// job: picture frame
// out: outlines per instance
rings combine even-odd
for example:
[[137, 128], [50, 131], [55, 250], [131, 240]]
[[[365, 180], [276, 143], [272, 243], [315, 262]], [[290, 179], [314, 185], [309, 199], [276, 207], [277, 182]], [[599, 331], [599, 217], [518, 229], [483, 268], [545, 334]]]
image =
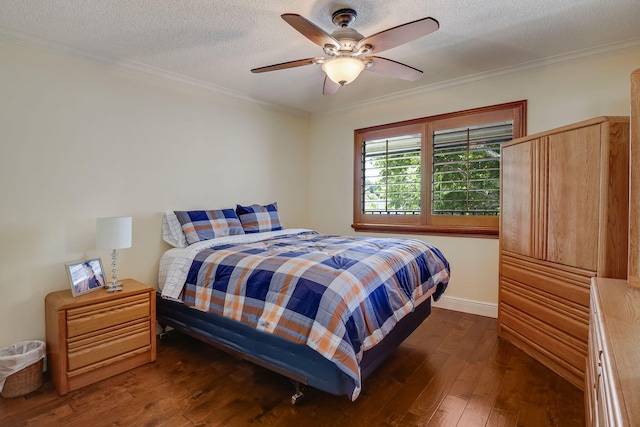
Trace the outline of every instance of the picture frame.
[[75, 297], [104, 288], [106, 283], [102, 263], [100, 258], [96, 258], [75, 263], [66, 264], [66, 269], [73, 297]]

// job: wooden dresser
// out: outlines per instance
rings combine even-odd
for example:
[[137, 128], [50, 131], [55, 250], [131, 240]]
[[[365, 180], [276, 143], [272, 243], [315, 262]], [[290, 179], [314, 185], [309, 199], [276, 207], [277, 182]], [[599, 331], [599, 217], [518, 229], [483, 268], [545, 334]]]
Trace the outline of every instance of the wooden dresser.
[[155, 360], [156, 356], [155, 317], [155, 288], [127, 278], [123, 283], [124, 291], [109, 293], [102, 289], [73, 298], [70, 290], [51, 293], [45, 297], [46, 321], [46, 343], [48, 358], [48, 368], [57, 391], [60, 395]]
[[588, 336], [590, 279], [596, 277], [627, 278], [629, 117], [600, 117], [550, 131], [517, 139], [503, 145], [501, 163], [502, 192], [500, 234], [500, 266], [498, 334], [512, 343], [581, 389], [584, 387]]
[[624, 280], [592, 278], [589, 349], [585, 387], [586, 418], [588, 426], [637, 426], [640, 420], [640, 287], [631, 286]]

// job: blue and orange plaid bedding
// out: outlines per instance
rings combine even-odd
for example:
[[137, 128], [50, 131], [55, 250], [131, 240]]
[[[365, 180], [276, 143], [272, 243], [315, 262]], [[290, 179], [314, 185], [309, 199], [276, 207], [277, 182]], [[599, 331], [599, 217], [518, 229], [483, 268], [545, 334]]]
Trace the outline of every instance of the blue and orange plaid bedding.
[[306, 344], [334, 363], [355, 381], [356, 386], [352, 400], [360, 393], [360, 374], [359, 363], [363, 351], [381, 341], [400, 319], [413, 310], [415, 301], [435, 286], [434, 300], [438, 298], [446, 288], [449, 278], [449, 264], [439, 250], [423, 241], [412, 239], [385, 239], [322, 235], [308, 230], [295, 235], [282, 235], [251, 243], [215, 245], [200, 251], [192, 262], [183, 291], [183, 302], [200, 310], [214, 312], [248, 324], [260, 330], [270, 332], [294, 342]]

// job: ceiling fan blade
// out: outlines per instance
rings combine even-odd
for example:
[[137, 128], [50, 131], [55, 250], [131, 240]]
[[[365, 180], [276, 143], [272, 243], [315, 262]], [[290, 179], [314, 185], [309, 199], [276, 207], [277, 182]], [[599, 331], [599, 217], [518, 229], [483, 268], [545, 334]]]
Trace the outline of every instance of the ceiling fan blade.
[[338, 93], [337, 92], [341, 86], [337, 83], [333, 82], [328, 76], [325, 76], [323, 87], [323, 95], [332, 95], [336, 93]]
[[385, 58], [374, 56], [363, 58], [366, 61], [372, 61], [372, 65], [364, 69], [366, 70], [392, 77], [413, 81], [417, 80], [423, 73], [422, 71], [404, 64]]
[[318, 60], [323, 58], [308, 58], [304, 59], [286, 62], [257, 68], [251, 70], [252, 73], [259, 73], [279, 70], [297, 67], [315, 64], [317, 60]]
[[436, 31], [439, 27], [438, 21], [432, 18], [428, 17], [391, 28], [372, 35], [363, 39], [358, 43], [357, 48], [358, 49], [365, 45], [370, 45], [373, 52], [378, 53], [398, 46], [416, 39]]
[[319, 46], [324, 48], [327, 44], [335, 46], [337, 50], [340, 46], [337, 40], [320, 28], [305, 18], [297, 14], [283, 14], [281, 16], [286, 22], [303, 35]]

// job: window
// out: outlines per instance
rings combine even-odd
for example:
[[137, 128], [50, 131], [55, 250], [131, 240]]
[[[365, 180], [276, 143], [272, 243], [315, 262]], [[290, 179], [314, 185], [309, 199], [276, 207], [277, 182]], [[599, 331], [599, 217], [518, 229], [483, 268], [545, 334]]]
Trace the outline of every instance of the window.
[[420, 213], [421, 188], [421, 134], [410, 134], [397, 137], [367, 141], [362, 144], [364, 165], [363, 212], [369, 214], [407, 214], [414, 215]]
[[431, 200], [433, 214], [444, 215], [498, 215], [500, 211], [500, 147], [502, 142], [509, 141], [513, 138], [513, 121], [509, 120], [451, 129], [446, 129], [433, 132], [432, 164], [433, 168]]
[[500, 147], [503, 142], [525, 135], [526, 100], [510, 103], [357, 130], [355, 132], [354, 228], [361, 231], [416, 232], [469, 235], [497, 235], [500, 209]]

